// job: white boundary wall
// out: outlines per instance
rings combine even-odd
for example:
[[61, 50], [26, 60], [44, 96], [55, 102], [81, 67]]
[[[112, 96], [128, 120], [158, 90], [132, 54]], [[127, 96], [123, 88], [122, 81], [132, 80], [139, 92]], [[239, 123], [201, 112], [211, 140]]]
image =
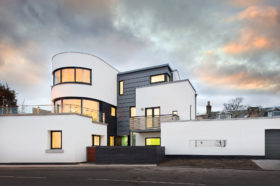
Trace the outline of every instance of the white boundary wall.
[[[106, 146], [107, 142], [107, 125], [94, 123], [89, 118], [77, 115], [41, 115], [37, 116], [0, 116], [0, 163], [57, 163], [86, 162], [86, 147], [92, 145], [92, 135], [101, 135], [101, 145]], [[55, 150], [50, 150], [50, 130], [62, 130], [62, 149], [55, 153]]]
[[[148, 86], [146, 87], [136, 88], [136, 116], [145, 116], [145, 108], [152, 107], [160, 107], [160, 115], [172, 114], [172, 110], [173, 111], [177, 110], [181, 120], [189, 120], [191, 115], [191, 119], [195, 119], [195, 91], [188, 80], [183, 80], [162, 84]], [[190, 110], [192, 111], [190, 115]], [[191, 110], [190, 108], [191, 104]]]
[[[249, 156], [265, 156], [265, 129], [280, 129], [280, 118], [257, 118], [255, 119], [243, 119], [221, 120], [188, 121], [166, 122], [161, 124], [161, 145], [165, 147], [166, 155], [226, 155]], [[212, 143], [215, 140], [226, 140], [226, 147], [216, 147], [209, 145], [202, 146], [204, 145], [197, 146], [196, 142]]]
[[160, 132], [148, 132], [146, 133], [133, 133], [134, 136], [135, 134], [136, 146], [145, 146], [146, 138], [149, 137], [160, 137]]

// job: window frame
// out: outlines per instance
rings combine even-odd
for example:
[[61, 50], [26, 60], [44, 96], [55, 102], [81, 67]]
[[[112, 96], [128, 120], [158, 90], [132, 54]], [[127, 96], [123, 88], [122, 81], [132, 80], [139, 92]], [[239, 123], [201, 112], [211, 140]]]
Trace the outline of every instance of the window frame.
[[[99, 135], [92, 135], [92, 146], [101, 146], [101, 136]], [[95, 143], [94, 142], [94, 138], [95, 136], [99, 137], [99, 145], [94, 145]]]
[[[150, 75], [150, 84], [156, 84], [166, 82], [170, 82], [171, 81], [170, 77], [171, 78], [169, 74], [167, 73], [162, 73], [158, 74]], [[152, 81], [152, 77], [156, 76], [160, 76], [158, 75], [164, 75], [164, 80], [163, 81], [153, 82]], [[168, 77], [167, 79], [167, 75], [169, 77], [169, 81], [167, 81]]]
[[[83, 67], [71, 66], [73, 67], [65, 67], [59, 68], [53, 71], [53, 86], [59, 85], [62, 84], [77, 84], [92, 85], [92, 69]], [[90, 81], [89, 83], [85, 82], [81, 82], [76, 80], [76, 69], [78, 69], [89, 70], [90, 72]], [[66, 82], [62, 82], [62, 70], [64, 69], [74, 69], [74, 81]], [[60, 83], [55, 84], [55, 73], [58, 71], [60, 71]]]
[[[53, 150], [57, 150], [62, 149], [62, 144], [63, 146], [62, 139], [62, 130], [51, 130], [50, 133], [50, 149]], [[53, 143], [52, 134], [55, 132], [60, 132], [61, 134], [61, 147], [59, 148], [53, 148], [53, 146], [52, 141]]]
[[[120, 96], [124, 95], [124, 82], [125, 81], [121, 80], [119, 82], [119, 92], [118, 92]], [[122, 94], [121, 91], [121, 86], [120, 85], [122, 82]]]
[[[145, 137], [145, 146], [161, 146], [161, 137]], [[154, 139], [155, 138], [159, 138], [160, 140], [160, 145], [147, 145], [147, 139]]]
[[[145, 108], [145, 117], [147, 117], [147, 111], [148, 109], [152, 109], [152, 117], [156, 116], [154, 115], [154, 109], [159, 109], [159, 115], [158, 116], [160, 116], [161, 115], [160, 106], [157, 106], [157, 107], [147, 107], [147, 108]], [[156, 115], [157, 116], [157, 115]]]

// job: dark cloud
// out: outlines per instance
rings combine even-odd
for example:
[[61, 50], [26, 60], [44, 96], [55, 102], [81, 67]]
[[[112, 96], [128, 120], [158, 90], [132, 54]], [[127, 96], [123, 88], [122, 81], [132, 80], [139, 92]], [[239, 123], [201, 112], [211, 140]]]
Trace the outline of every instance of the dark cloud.
[[[125, 1], [107, 0], [86, 0], [82, 1], [70, 0], [47, 1], [25, 0], [1, 0], [0, 5], [0, 64], [0, 76], [1, 82], [7, 82], [17, 89], [21, 102], [25, 97], [27, 102], [38, 103], [50, 102], [50, 87], [52, 82], [50, 60], [54, 54], [64, 51], [79, 51], [88, 52], [99, 56], [121, 70], [127, 70], [156, 64], [169, 63], [175, 68], [179, 69], [184, 78], [190, 78], [194, 84], [202, 101], [212, 98], [219, 99], [216, 104], [230, 99], [230, 96], [255, 95], [263, 98], [267, 95], [279, 95], [279, 85], [278, 81], [280, 69], [279, 65], [280, 57], [279, 14], [279, 3], [275, 0], [222, 1], [218, 0], [204, 1], [205, 0], [187, 1], [176, 0], [172, 1], [158, 0], [146, 0], [142, 1], [130, 0]], [[241, 72], [246, 80], [234, 82], [225, 81]], [[242, 89], [240, 85], [247, 86], [251, 85], [254, 80], [259, 82], [258, 86], [248, 89]], [[258, 17], [250, 17], [250, 7], [256, 7]], [[234, 47], [239, 47], [239, 53], [234, 53]], [[214, 79], [225, 79], [223, 82]], [[35, 100], [36, 94], [41, 94]], [[201, 107], [202, 102], [198, 101]]]

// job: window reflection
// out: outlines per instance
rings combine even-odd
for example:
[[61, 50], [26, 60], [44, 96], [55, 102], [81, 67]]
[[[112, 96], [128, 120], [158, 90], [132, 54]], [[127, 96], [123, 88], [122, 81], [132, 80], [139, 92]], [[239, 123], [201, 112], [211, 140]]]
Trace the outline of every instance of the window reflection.
[[90, 70], [86, 69], [77, 68], [76, 71], [76, 82], [79, 82], [90, 83]]
[[72, 68], [67, 68], [56, 70], [54, 73], [54, 85], [62, 83], [80, 83], [91, 84], [91, 71], [90, 69], [78, 68], [74, 67]]
[[81, 114], [81, 99], [63, 99], [63, 112], [66, 113], [76, 113]]
[[92, 117], [93, 121], [99, 122], [99, 102], [97, 101], [83, 99], [83, 114], [88, 116]]

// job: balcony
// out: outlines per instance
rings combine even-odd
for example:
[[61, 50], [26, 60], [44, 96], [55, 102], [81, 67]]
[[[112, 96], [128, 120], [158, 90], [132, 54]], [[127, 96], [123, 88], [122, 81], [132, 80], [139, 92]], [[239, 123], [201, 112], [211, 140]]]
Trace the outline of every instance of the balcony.
[[130, 131], [133, 132], [140, 132], [138, 133], [145, 132], [159, 132], [161, 127], [161, 122], [165, 122], [170, 121], [179, 120], [179, 116], [170, 114], [171, 115], [163, 115], [152, 117], [138, 116], [131, 118], [130, 119]]
[[76, 114], [89, 117], [92, 118], [93, 123], [94, 122], [103, 123], [107, 122], [105, 120], [105, 113], [90, 108], [82, 107], [79, 105], [70, 104], [66, 104], [62, 106], [58, 105], [57, 106], [51, 105], [24, 105], [16, 107], [0, 107], [0, 116], [17, 115], [55, 115], [62, 114], [60, 115], [67, 114]]

